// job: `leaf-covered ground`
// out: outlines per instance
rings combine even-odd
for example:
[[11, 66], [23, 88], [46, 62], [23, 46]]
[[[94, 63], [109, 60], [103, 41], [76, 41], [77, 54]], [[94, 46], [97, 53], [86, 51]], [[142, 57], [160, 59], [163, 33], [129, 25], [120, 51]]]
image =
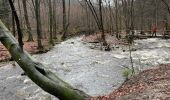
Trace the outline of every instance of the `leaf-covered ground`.
[[[35, 41], [33, 42], [24, 42], [24, 49], [28, 52], [32, 54], [34, 54], [38, 53], [41, 51], [37, 49], [37, 42]], [[9, 53], [5, 47], [4, 48], [3, 44], [0, 43], [0, 62], [6, 61], [10, 60], [11, 57]], [[51, 47], [50, 45], [49, 47], [48, 40], [43, 40], [44, 50], [42, 51], [41, 52], [45, 52], [49, 50]]]
[[[91, 43], [99, 43], [101, 39], [101, 33], [99, 32], [86, 36], [83, 36], [82, 41], [88, 42]], [[105, 34], [106, 40], [108, 44], [112, 45], [116, 45], [123, 44], [127, 45], [128, 44], [124, 42], [126, 41], [119, 40], [115, 38], [117, 37], [110, 35], [112, 34], [106, 33]], [[124, 34], [122, 33], [123, 38], [124, 36]]]
[[136, 75], [132, 77], [127, 81], [119, 88], [108, 95], [106, 96], [102, 96], [98, 97], [90, 98], [90, 100], [170, 100], [170, 64], [165, 64], [167, 65], [161, 65], [154, 69], [149, 69], [142, 72], [137, 75]]

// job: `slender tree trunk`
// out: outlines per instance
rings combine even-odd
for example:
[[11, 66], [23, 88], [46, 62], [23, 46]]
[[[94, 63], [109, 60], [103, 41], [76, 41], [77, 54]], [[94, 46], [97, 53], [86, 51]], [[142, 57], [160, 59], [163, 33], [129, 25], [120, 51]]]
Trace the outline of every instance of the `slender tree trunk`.
[[87, 24], [88, 31], [89, 30], [91, 30], [90, 23], [90, 15], [88, 11], [88, 7], [87, 4], [85, 8], [86, 12]]
[[99, 5], [98, 3], [99, 7], [99, 16], [98, 16], [96, 11], [91, 1], [89, 0], [90, 1], [86, 0], [85, 1], [90, 9], [91, 12], [94, 18], [99, 30], [101, 31], [101, 40], [102, 46], [103, 46], [107, 47], [104, 49], [108, 51], [110, 50], [110, 48], [105, 39], [104, 29], [103, 22], [102, 6], [102, 0], [99, 0]]
[[104, 30], [103, 21], [102, 8], [102, 0], [99, 0], [99, 8], [100, 22], [100, 31], [102, 32], [102, 36], [100, 37], [102, 37], [102, 41], [104, 46], [108, 46], [107, 45], [105, 38]]
[[27, 0], [22, 0], [24, 12], [24, 15], [26, 24], [28, 35], [28, 40], [26, 41], [34, 41], [33, 38], [31, 31], [31, 28], [28, 16], [27, 7], [27, 2], [26, 4]]
[[12, 26], [13, 36], [15, 37], [16, 36], [16, 32], [15, 23], [15, 18], [13, 12], [12, 15]]
[[112, 34], [113, 30], [113, 15], [112, 17], [113, 13], [112, 15], [111, 3], [110, 0], [109, 1], [109, 6], [108, 4], [109, 8], [109, 12], [110, 22], [109, 21], [110, 25], [110, 31]]
[[157, 28], [158, 22], [158, 2], [159, 1], [155, 0], [155, 22]]
[[50, 44], [54, 45], [53, 36], [53, 19], [52, 8], [52, 4], [51, 0], [49, 0], [49, 17], [50, 23], [49, 21], [50, 25], [49, 28], [50, 26], [50, 35], [49, 40]]
[[131, 32], [131, 35], [129, 32], [129, 38], [130, 40], [129, 45], [130, 59], [131, 63], [132, 73], [135, 73], [133, 62], [132, 54], [131, 49], [131, 45], [133, 44], [134, 38], [134, 0], [131, 0], [131, 5], [130, 12], [131, 24], [130, 28]]
[[116, 38], [119, 39], [120, 39], [119, 34], [118, 19], [118, 0], [114, 0], [115, 2], [114, 1], [115, 5], [115, 18], [116, 30]]
[[67, 23], [66, 30], [68, 30], [70, 23], [70, 19], [71, 7], [71, 1], [69, 0], [68, 9], [68, 16]]
[[22, 30], [24, 28], [23, 24], [23, 20], [22, 15], [21, 6], [20, 1], [22, 0], [18, 0], [18, 6], [19, 14], [20, 26]]
[[131, 5], [130, 14], [131, 26], [130, 27], [131, 31], [134, 31], [134, 0], [131, 0]]
[[[12, 31], [14, 38], [16, 35], [15, 22], [15, 18], [13, 12], [12, 12], [11, 16], [12, 14]], [[16, 0], [13, 0], [13, 4], [15, 1]]]
[[65, 0], [62, 0], [63, 10], [63, 33], [62, 40], [65, 40], [66, 38], [66, 34], [67, 36], [66, 31], [66, 23], [67, 25], [66, 20], [66, 8], [65, 3], [66, 5]]
[[[89, 0], [90, 1], [86, 0], [85, 1], [89, 8], [91, 12], [93, 17], [94, 17], [96, 23], [99, 30], [101, 29], [101, 26], [100, 21], [97, 15], [97, 13], [91, 1]], [[93, 26], [94, 28], [94, 24], [92, 24]]]
[[141, 27], [140, 25], [141, 33], [145, 32], [144, 31], [144, 14], [145, 2], [147, 1], [144, 0], [140, 2], [140, 6], [141, 12], [140, 11], [141, 20], [140, 18], [141, 22]]
[[14, 16], [17, 27], [18, 35], [18, 41], [21, 48], [21, 50], [23, 50], [23, 46], [24, 44], [22, 40], [23, 36], [20, 26], [20, 23], [17, 13], [13, 4], [13, 1], [12, 0], [8, 0], [13, 14]]
[[56, 3], [57, 5], [56, 0], [54, 0], [53, 3], [53, 30], [54, 38], [57, 38], [57, 26], [56, 13], [56, 6], [57, 8]]
[[42, 29], [41, 24], [40, 10], [40, 0], [35, 0], [35, 13], [36, 17], [37, 29], [37, 34], [38, 48], [39, 50], [43, 50], [42, 39], [42, 31], [41, 27]]

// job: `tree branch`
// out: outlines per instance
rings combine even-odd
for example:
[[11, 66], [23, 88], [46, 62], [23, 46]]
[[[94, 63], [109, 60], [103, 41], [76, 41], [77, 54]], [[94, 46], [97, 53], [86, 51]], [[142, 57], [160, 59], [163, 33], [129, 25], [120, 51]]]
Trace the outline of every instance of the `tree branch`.
[[169, 15], [170, 13], [170, 7], [166, 1], [165, 0], [161, 0], [167, 8]]

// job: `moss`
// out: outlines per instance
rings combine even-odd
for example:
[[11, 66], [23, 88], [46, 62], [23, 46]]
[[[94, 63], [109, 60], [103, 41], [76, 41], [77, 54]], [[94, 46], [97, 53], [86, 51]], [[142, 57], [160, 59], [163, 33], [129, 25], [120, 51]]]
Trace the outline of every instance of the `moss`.
[[133, 74], [133, 70], [128, 68], [126, 68], [122, 71], [122, 75], [127, 81]]

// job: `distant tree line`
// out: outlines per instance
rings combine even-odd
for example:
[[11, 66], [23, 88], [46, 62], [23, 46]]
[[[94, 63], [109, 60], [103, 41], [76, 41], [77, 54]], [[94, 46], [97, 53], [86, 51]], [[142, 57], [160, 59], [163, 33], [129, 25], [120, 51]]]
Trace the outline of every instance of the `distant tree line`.
[[[37, 40], [39, 45], [39, 49], [43, 49], [42, 39], [47, 39], [48, 37], [50, 44], [54, 44], [55, 39], [57, 39], [58, 34], [62, 34], [62, 38], [63, 40], [72, 34], [83, 31], [94, 31], [103, 30], [115, 34], [118, 39], [120, 38], [119, 33], [123, 30], [127, 32], [129, 30], [140, 30], [141, 32], [146, 31], [150, 31], [153, 24], [154, 24], [160, 29], [166, 26], [168, 30], [170, 18], [169, 15], [170, 9], [169, 11], [170, 0], [94, 0], [37, 0], [12, 0], [14, 4], [20, 20], [21, 28], [25, 37], [27, 36], [27, 40], [30, 41]], [[6, 25], [13, 33], [15, 36], [16, 30], [16, 26], [13, 15], [9, 6], [9, 3], [5, 0], [0, 0], [0, 10], [1, 12], [0, 16]], [[33, 37], [37, 35], [37, 38]], [[104, 38], [104, 34], [102, 37]]]

